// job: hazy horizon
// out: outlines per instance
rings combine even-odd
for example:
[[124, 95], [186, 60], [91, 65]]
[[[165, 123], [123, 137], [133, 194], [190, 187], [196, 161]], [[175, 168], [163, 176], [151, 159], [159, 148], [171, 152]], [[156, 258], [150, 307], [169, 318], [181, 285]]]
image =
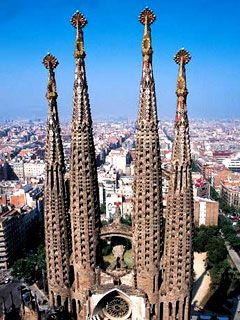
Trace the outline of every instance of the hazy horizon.
[[155, 12], [157, 19], [152, 26], [153, 50], [153, 64], [157, 95], [159, 119], [167, 118], [174, 119], [176, 100], [175, 94], [177, 71], [177, 67], [172, 58], [180, 48], [185, 47], [191, 54], [193, 60], [187, 65], [188, 107], [190, 118], [233, 119], [239, 115], [240, 99], [239, 85], [240, 81], [240, 63], [238, 55], [240, 48], [240, 2], [233, 0], [208, 1], [203, 0], [193, 3], [189, 0], [178, 1], [174, 0], [170, 4], [153, 0], [145, 1], [133, 0], [127, 3], [114, 0], [106, 0], [103, 5], [100, 0], [78, 1], [74, 0], [70, 2], [53, 0], [35, 3], [29, 0], [10, 0], [1, 4], [0, 21], [2, 32], [2, 58], [0, 64], [0, 78], [2, 86], [0, 100], [1, 106], [0, 115], [1, 119], [12, 118], [47, 118], [47, 101], [45, 97], [47, 82], [47, 73], [41, 62], [44, 55], [49, 51], [57, 57], [60, 63], [56, 73], [60, 119], [71, 118], [72, 108], [72, 90], [74, 78], [74, 60], [73, 56], [75, 32], [69, 21], [74, 11], [79, 10], [86, 16], [88, 23], [84, 30], [86, 55], [86, 67], [93, 118], [129, 117], [134, 119], [137, 115], [139, 88], [141, 73], [141, 46], [143, 27], [138, 21], [139, 12], [147, 5]]

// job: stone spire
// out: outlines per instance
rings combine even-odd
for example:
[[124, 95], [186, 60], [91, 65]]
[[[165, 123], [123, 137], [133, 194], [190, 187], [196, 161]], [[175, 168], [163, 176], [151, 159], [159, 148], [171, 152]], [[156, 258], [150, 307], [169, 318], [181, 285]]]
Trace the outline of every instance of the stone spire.
[[150, 25], [154, 22], [156, 18], [153, 12], [146, 7], [141, 13], [139, 17], [140, 22], [144, 25], [144, 32], [142, 44], [143, 68], [140, 89], [140, 94], [139, 111], [137, 123], [136, 142], [135, 174], [134, 183], [134, 210], [133, 221], [134, 253], [136, 277], [136, 286], [145, 292], [154, 314], [155, 305], [158, 300], [160, 281], [160, 261], [162, 253], [163, 231], [162, 216], [161, 169], [160, 148], [159, 144], [158, 127], [157, 110], [155, 88], [152, 66], [152, 55], [151, 32]]
[[72, 134], [71, 154], [70, 165], [70, 205], [72, 232], [72, 241], [73, 253], [72, 258], [75, 278], [74, 287], [74, 296], [80, 303], [82, 308], [85, 292], [91, 288], [95, 283], [95, 269], [98, 262], [99, 249], [98, 251], [100, 220], [99, 197], [98, 192], [97, 171], [95, 157], [95, 152], [92, 128], [92, 122], [85, 68], [85, 56], [83, 36], [83, 29], [87, 22], [84, 16], [77, 11], [73, 16], [71, 21], [76, 30], [75, 52], [74, 53], [76, 67], [75, 70], [75, 75], [73, 99]]
[[175, 131], [170, 174], [169, 188], [167, 202], [165, 236], [164, 259], [164, 272], [163, 283], [161, 293], [161, 302], [160, 306], [162, 318], [160, 319], [169, 320], [180, 319], [185, 320], [189, 320], [190, 298], [192, 279], [192, 266], [193, 262], [192, 243], [193, 209], [192, 179], [191, 174], [191, 159], [189, 133], [189, 126], [187, 113], [186, 100], [188, 93], [186, 83], [185, 66], [190, 60], [190, 55], [186, 50], [182, 49], [176, 55], [174, 60], [179, 66], [179, 72], [177, 82], [177, 105], [175, 125]]
[[45, 226], [45, 232], [46, 254], [48, 281], [50, 299], [52, 306], [63, 305], [69, 295], [69, 282], [68, 278], [69, 268], [69, 257], [70, 253], [69, 232], [70, 227], [69, 220], [69, 215], [67, 210], [66, 189], [64, 177], [65, 171], [64, 158], [57, 107], [57, 95], [54, 69], [58, 66], [58, 60], [51, 54], [47, 54], [43, 60], [44, 66], [48, 69], [49, 75], [46, 98], [47, 97], [49, 107], [48, 114], [46, 147], [45, 152], [46, 176], [44, 192], [45, 206], [44, 214]]

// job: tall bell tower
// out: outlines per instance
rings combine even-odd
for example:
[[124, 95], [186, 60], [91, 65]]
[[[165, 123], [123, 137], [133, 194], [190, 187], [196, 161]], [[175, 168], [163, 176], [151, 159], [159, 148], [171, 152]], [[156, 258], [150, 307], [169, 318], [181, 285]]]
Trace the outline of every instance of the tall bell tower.
[[70, 227], [69, 214], [67, 204], [67, 190], [65, 180], [65, 170], [64, 157], [59, 119], [58, 115], [56, 82], [54, 69], [58, 66], [58, 61], [52, 54], [48, 54], [43, 58], [43, 63], [48, 71], [49, 76], [46, 96], [48, 101], [48, 106], [47, 135], [45, 151], [45, 177], [44, 196], [45, 206], [44, 211], [45, 233], [46, 257], [48, 285], [49, 289], [49, 294], [51, 305], [55, 307], [63, 305], [67, 306], [70, 292], [69, 281], [69, 262], [71, 251], [71, 240], [69, 239]]
[[75, 76], [73, 94], [72, 133], [70, 168], [70, 208], [72, 235], [72, 257], [71, 261], [74, 272], [74, 281], [72, 288], [73, 308], [76, 308], [80, 318], [87, 317], [87, 295], [92, 286], [96, 284], [96, 269], [98, 261], [99, 251], [100, 214], [97, 172], [94, 143], [92, 129], [92, 121], [87, 82], [85, 66], [85, 59], [86, 55], [84, 46], [83, 29], [87, 23], [86, 19], [80, 12], [76, 12], [73, 16], [71, 22], [76, 30], [75, 50], [74, 54], [75, 62]]
[[142, 43], [142, 75], [140, 89], [139, 111], [138, 115], [136, 137], [136, 150], [134, 174], [134, 194], [133, 235], [134, 256], [137, 287], [145, 292], [153, 309], [157, 309], [159, 290], [161, 282], [160, 262], [163, 251], [163, 217], [162, 194], [162, 176], [158, 127], [157, 106], [152, 61], [153, 52], [150, 26], [154, 22], [156, 18], [152, 10], [146, 8], [140, 13], [139, 20], [144, 25], [144, 31]]
[[193, 275], [192, 226], [193, 228], [193, 198], [191, 168], [191, 154], [190, 149], [189, 126], [186, 101], [188, 93], [186, 82], [186, 72], [185, 68], [190, 60], [190, 55], [185, 49], [181, 49], [176, 55], [174, 60], [179, 66], [176, 94], [177, 96], [177, 106], [175, 122], [175, 128], [173, 148], [171, 163], [170, 178], [167, 202], [164, 251], [163, 264], [163, 273], [164, 275], [160, 298], [161, 304], [161, 320], [173, 320], [178, 319], [185, 320], [189, 320], [190, 304], [190, 297]]

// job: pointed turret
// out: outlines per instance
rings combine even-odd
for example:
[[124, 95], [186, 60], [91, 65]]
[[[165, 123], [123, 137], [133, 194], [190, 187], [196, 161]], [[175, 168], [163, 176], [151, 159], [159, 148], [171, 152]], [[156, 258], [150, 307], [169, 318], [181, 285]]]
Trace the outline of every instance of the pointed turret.
[[50, 297], [51, 306], [63, 305], [66, 300], [69, 296], [69, 281], [68, 277], [69, 271], [69, 261], [70, 249], [69, 236], [70, 220], [67, 208], [66, 189], [64, 177], [65, 172], [64, 157], [57, 106], [57, 95], [54, 69], [58, 66], [58, 60], [51, 54], [47, 54], [43, 60], [44, 66], [48, 69], [49, 75], [47, 91], [46, 95], [49, 107], [47, 125], [47, 135], [45, 151], [45, 166], [46, 173], [44, 193], [45, 207], [44, 213], [45, 227], [45, 232], [46, 254], [48, 282]]
[[192, 281], [192, 266], [193, 262], [192, 243], [193, 209], [192, 179], [191, 174], [191, 158], [189, 134], [189, 127], [186, 102], [187, 94], [185, 67], [190, 60], [190, 54], [182, 48], [175, 57], [175, 61], [179, 66], [179, 70], [177, 82], [177, 106], [175, 124], [175, 129], [169, 186], [167, 202], [165, 234], [164, 261], [164, 271], [163, 284], [161, 292], [161, 309], [162, 319], [170, 320], [171, 319], [178, 319], [189, 320], [190, 296]]
[[73, 257], [72, 255], [75, 278], [75, 290], [74, 297], [79, 300], [82, 308], [85, 300], [83, 293], [88, 291], [95, 283], [95, 270], [100, 252], [97, 250], [99, 241], [100, 216], [96, 161], [92, 127], [92, 122], [85, 68], [85, 55], [83, 36], [83, 29], [87, 22], [84, 16], [77, 11], [72, 18], [71, 22], [76, 29], [76, 34], [75, 51], [74, 55], [76, 63], [73, 99], [72, 132], [71, 157], [70, 164], [70, 207], [72, 227]]
[[139, 19], [144, 26], [144, 32], [142, 46], [143, 65], [140, 92], [139, 112], [137, 121], [136, 144], [136, 149], [134, 187], [134, 208], [133, 223], [134, 245], [134, 252], [137, 288], [143, 290], [147, 295], [147, 299], [151, 305], [152, 315], [156, 313], [160, 282], [160, 263], [162, 252], [163, 227], [162, 220], [161, 165], [158, 129], [157, 107], [156, 102], [155, 86], [152, 67], [152, 45], [150, 25], [154, 22], [156, 18], [154, 12], [147, 8], [141, 12]]
[[142, 52], [143, 60], [142, 75], [140, 91], [140, 102], [138, 122], [151, 121], [158, 124], [157, 116], [156, 97], [155, 90], [155, 86], [152, 67], [152, 56], [153, 52], [152, 47], [151, 30], [150, 26], [156, 19], [156, 15], [155, 17], [154, 12], [147, 8], [142, 11], [139, 17], [139, 21], [144, 25], [144, 33], [142, 43]]

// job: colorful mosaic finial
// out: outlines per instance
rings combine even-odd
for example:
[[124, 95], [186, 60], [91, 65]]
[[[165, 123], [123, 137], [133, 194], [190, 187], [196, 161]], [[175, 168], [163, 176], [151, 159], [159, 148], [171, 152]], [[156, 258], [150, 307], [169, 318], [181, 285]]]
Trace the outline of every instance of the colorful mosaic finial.
[[150, 25], [156, 20], [156, 17], [153, 11], [147, 7], [143, 10], [142, 11], [139, 16], [139, 20], [144, 26], [146, 22], [146, 19], [149, 26]]
[[87, 19], [85, 18], [83, 14], [78, 11], [72, 16], [71, 23], [76, 29], [76, 33], [75, 49], [74, 56], [76, 59], [83, 58], [81, 59], [85, 58], [86, 54], [84, 50], [84, 44], [83, 33], [82, 29], [84, 28], [87, 23]]
[[45, 67], [49, 70], [50, 69], [54, 70], [58, 65], [59, 63], [56, 57], [50, 53], [49, 53], [44, 57], [42, 62]]
[[146, 7], [140, 14], [139, 16], [139, 20], [144, 26], [144, 33], [142, 43], [142, 52], [144, 59], [144, 64], [145, 62], [147, 66], [148, 64], [148, 62], [151, 61], [152, 55], [153, 49], [152, 51], [151, 36], [151, 32], [150, 25], [155, 21], [156, 17], [152, 10]]
[[55, 99], [56, 100], [58, 95], [57, 94], [56, 85], [55, 74], [54, 70], [58, 65], [59, 63], [56, 57], [50, 53], [48, 53], [43, 59], [42, 63], [49, 71], [49, 75], [47, 91], [46, 96], [49, 101], [49, 102], [53, 100], [51, 99]]
[[77, 10], [73, 16], [72, 16], [71, 20], [71, 24], [76, 28], [81, 27], [79, 28], [84, 28], [86, 26], [87, 22], [87, 20], [83, 14], [78, 11]]
[[185, 66], [191, 59], [189, 52], [182, 48], [177, 53], [174, 58], [175, 62], [179, 65], [179, 69], [177, 82], [177, 86], [176, 93], [179, 98], [181, 96], [186, 97], [188, 93], [187, 89], [186, 80], [185, 70]]
[[191, 57], [188, 51], [183, 48], [179, 50], [175, 56], [174, 59], [175, 62], [180, 65], [181, 61], [185, 62], [184, 63], [184, 64], [188, 64], [191, 59]]

